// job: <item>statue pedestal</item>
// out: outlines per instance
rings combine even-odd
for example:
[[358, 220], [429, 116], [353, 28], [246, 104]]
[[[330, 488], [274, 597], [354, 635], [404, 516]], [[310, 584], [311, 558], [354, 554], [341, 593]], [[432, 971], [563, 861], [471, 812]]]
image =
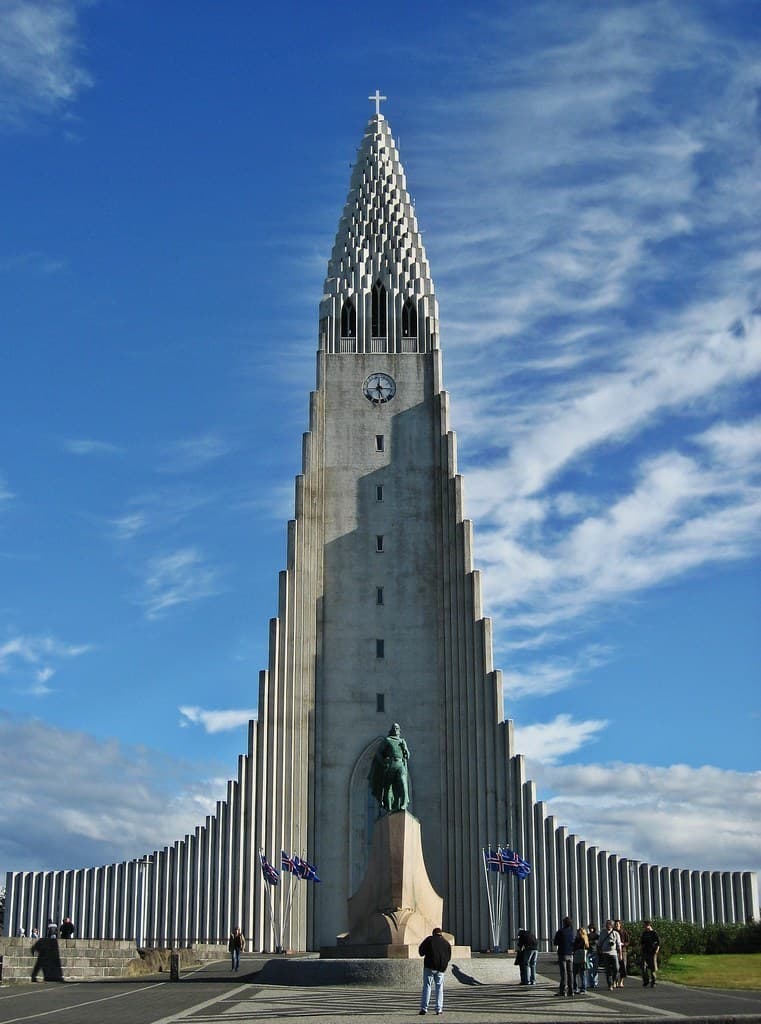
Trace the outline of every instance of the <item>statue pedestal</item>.
[[[418, 945], [442, 922], [443, 900], [435, 891], [429, 879], [423, 857], [419, 821], [407, 811], [397, 811], [382, 817], [375, 823], [368, 867], [358, 891], [348, 900], [349, 931], [337, 939], [337, 946], [321, 949], [321, 958], [349, 958], [353, 957], [407, 959], [418, 958]], [[471, 955], [468, 947], [466, 951], [458, 950], [459, 955]], [[453, 936], [446, 936], [453, 943]]]

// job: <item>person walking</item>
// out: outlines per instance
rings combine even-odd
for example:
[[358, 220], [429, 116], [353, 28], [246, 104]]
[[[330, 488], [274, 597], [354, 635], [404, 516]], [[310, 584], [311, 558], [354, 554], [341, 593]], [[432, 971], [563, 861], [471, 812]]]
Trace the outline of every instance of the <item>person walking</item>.
[[617, 986], [619, 962], [621, 950], [621, 942], [619, 933], [613, 929], [613, 921], [607, 920], [605, 924], [605, 928], [598, 943], [598, 948], [601, 958], [601, 965], [605, 971], [608, 990], [610, 990]]
[[598, 944], [600, 936], [595, 924], [590, 923], [587, 929], [587, 933], [589, 944], [588, 964], [589, 984], [589, 989], [596, 989], [598, 985], [599, 964], [600, 966]]
[[517, 955], [516, 959], [519, 966], [521, 985], [536, 985], [536, 967], [538, 955], [538, 942], [532, 932], [520, 928], [518, 935], [517, 947], [516, 951]]
[[573, 995], [572, 965], [573, 959], [573, 947], [575, 936], [575, 931], [570, 917], [564, 917], [561, 926], [557, 931], [553, 939], [553, 945], [557, 946], [558, 963], [560, 975], [560, 986], [557, 995], [561, 997]]
[[444, 937], [441, 928], [436, 927], [428, 937], [423, 940], [419, 947], [419, 953], [424, 959], [424, 977], [419, 1015], [427, 1015], [431, 994], [431, 990], [435, 985], [436, 1005], [436, 1014], [440, 1015], [443, 1011], [443, 999], [444, 975], [451, 958], [451, 945]]
[[656, 983], [657, 963], [657, 957], [660, 947], [660, 940], [658, 934], [653, 928], [650, 920], [644, 922], [644, 929], [641, 936], [640, 943], [642, 958], [642, 971], [643, 987], [654, 987]]
[[630, 941], [630, 935], [620, 920], [614, 920], [614, 929], [619, 935], [621, 942], [621, 947], [619, 957], [617, 987], [624, 987], [624, 980], [627, 975], [627, 970], [628, 948]]
[[583, 927], [579, 927], [576, 932], [573, 944], [573, 990], [574, 994], [586, 994], [586, 983], [587, 961], [589, 943], [587, 933]]
[[240, 962], [240, 956], [245, 944], [245, 940], [243, 935], [239, 926], [236, 926], [230, 934], [228, 945], [228, 949], [231, 953], [232, 971], [238, 971]]

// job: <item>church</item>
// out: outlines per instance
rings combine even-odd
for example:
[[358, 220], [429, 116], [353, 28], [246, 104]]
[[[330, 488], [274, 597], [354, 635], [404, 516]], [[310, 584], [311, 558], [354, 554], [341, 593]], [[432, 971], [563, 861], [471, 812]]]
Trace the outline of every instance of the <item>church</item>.
[[[71, 870], [8, 873], [6, 923], [9, 935], [33, 921], [73, 917], [81, 938], [133, 938], [139, 944], [224, 942], [232, 926], [240, 925], [253, 950], [313, 950], [332, 945], [347, 929], [347, 901], [363, 881], [377, 810], [368, 782], [374, 750], [395, 722], [409, 747], [410, 812], [420, 821], [424, 859], [431, 882], [444, 901], [444, 929], [475, 950], [493, 945], [481, 850], [490, 844], [510, 846], [533, 867], [528, 878], [507, 880], [506, 911], [496, 944], [511, 945], [520, 926], [534, 931], [545, 950], [563, 915], [580, 922], [663, 917], [693, 922], [743, 922], [754, 914], [758, 898], [755, 874], [652, 865], [597, 848], [556, 820], [537, 797], [504, 715], [501, 672], [492, 663], [492, 624], [482, 613], [480, 574], [473, 564], [473, 525], [463, 515], [463, 491], [443, 374], [438, 310], [433, 281], [399, 155], [378, 92], [358, 150], [319, 305], [316, 369], [292, 520], [288, 523], [286, 565], [278, 580], [277, 617], [270, 621], [268, 665], [259, 675], [258, 719], [249, 723], [248, 748], [215, 811], [186, 836], [137, 860]], [[318, 865], [320, 883], [297, 882], [288, 908], [285, 885], [268, 888], [260, 869], [260, 850], [279, 868], [282, 849]]]

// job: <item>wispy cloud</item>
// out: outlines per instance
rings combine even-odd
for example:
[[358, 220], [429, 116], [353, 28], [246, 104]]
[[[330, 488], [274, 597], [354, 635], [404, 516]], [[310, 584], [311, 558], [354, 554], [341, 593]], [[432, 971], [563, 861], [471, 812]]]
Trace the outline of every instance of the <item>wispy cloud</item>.
[[147, 566], [141, 602], [147, 618], [156, 619], [178, 605], [191, 603], [220, 593], [219, 572], [206, 563], [202, 555], [197, 549], [191, 547], [177, 550], [150, 560]]
[[15, 496], [13, 492], [9, 488], [3, 475], [0, 472], [0, 506], [5, 502], [12, 500]]
[[172, 530], [215, 500], [215, 495], [208, 491], [184, 486], [176, 486], [169, 488], [160, 488], [142, 493], [129, 500], [123, 513], [108, 520], [107, 525], [110, 533], [119, 541], [130, 541], [138, 536]]
[[761, 456], [758, 419], [743, 423], [719, 423], [686, 441], [689, 452], [668, 451], [642, 457], [630, 489], [609, 499], [602, 494], [596, 498], [601, 507], [596, 514], [577, 516], [560, 530], [551, 499], [517, 503], [500, 509], [480, 533], [479, 552], [486, 565], [486, 593], [496, 608], [509, 609], [512, 629], [544, 630], [548, 625], [570, 620], [611, 599], [622, 599], [706, 565], [746, 557], [758, 551], [761, 522]]
[[258, 716], [255, 708], [243, 709], [211, 710], [195, 706], [179, 706], [180, 716], [180, 727], [186, 727], [191, 724], [200, 724], [207, 733], [213, 734], [237, 729]]
[[43, 275], [60, 273], [67, 267], [64, 260], [50, 256], [43, 252], [37, 251], [30, 251], [0, 260], [0, 273], [7, 273], [15, 271], [25, 271]]
[[54, 675], [62, 662], [85, 655], [94, 648], [90, 644], [70, 644], [49, 635], [31, 635], [17, 634], [0, 644], [0, 674], [22, 679], [25, 692], [34, 696], [43, 696], [53, 691], [46, 684]]
[[95, 455], [109, 455], [122, 453], [123, 449], [116, 445], [110, 442], [100, 440], [88, 439], [64, 439], [62, 443], [64, 450], [71, 454], [80, 456]]
[[[575, 686], [583, 682], [586, 675], [610, 661], [613, 653], [611, 649], [599, 644], [591, 644], [582, 648], [572, 657], [560, 657], [529, 662], [524, 670], [518, 671], [514, 669], [503, 673], [503, 684], [506, 702], [516, 700], [522, 697], [543, 697]], [[529, 650], [551, 640], [547, 634], [539, 633], [525, 645], [525, 650]]]
[[574, 720], [569, 714], [559, 714], [551, 722], [535, 723], [522, 726], [516, 725], [514, 731], [515, 749], [528, 758], [541, 760], [545, 766], [554, 765], [565, 756], [585, 747], [595, 741], [608, 724], [607, 720]]
[[80, 36], [79, 15], [82, 4], [76, 0], [3, 0], [0, 10], [0, 123], [17, 127], [23, 124], [29, 116], [47, 114], [61, 109], [74, 100], [82, 90], [92, 85], [92, 77], [83, 65], [83, 48]]
[[162, 471], [169, 473], [191, 473], [205, 468], [210, 464], [224, 457], [233, 450], [232, 446], [219, 435], [212, 432], [194, 438], [179, 440], [163, 446], [161, 450], [162, 461], [160, 467]]
[[[410, 164], [431, 187], [424, 204], [442, 313], [447, 374], [458, 383], [451, 407], [466, 481], [467, 512], [476, 521], [476, 559], [484, 567], [485, 599], [497, 621], [509, 622], [512, 651], [539, 649], [589, 616], [705, 566], [754, 556], [760, 533], [758, 426], [749, 397], [761, 374], [761, 307], [758, 288], [761, 239], [757, 104], [761, 67], [753, 41], [723, 34], [693, 6], [645, 2], [574, 11], [552, 2], [531, 6], [532, 24], [542, 11], [547, 33], [533, 31], [530, 56], [511, 50], [509, 39], [524, 37], [526, 11], [519, 7], [491, 19], [473, 61], [463, 67], [458, 95], [434, 101], [426, 120], [435, 134], [415, 137]], [[534, 665], [549, 692], [564, 679], [564, 665]]]

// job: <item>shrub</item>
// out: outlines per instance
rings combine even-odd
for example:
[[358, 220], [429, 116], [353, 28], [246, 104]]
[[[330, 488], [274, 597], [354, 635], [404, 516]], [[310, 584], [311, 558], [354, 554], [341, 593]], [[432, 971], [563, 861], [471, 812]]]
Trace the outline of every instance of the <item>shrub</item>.
[[[673, 954], [705, 954], [761, 952], [761, 923], [752, 922], [744, 925], [720, 924], [710, 924], [704, 927], [692, 923], [653, 918], [651, 923], [659, 936], [661, 945], [658, 962], [663, 966]], [[641, 966], [641, 956], [640, 939], [644, 926], [642, 920], [626, 925], [630, 934], [629, 961], [632, 966]]]

